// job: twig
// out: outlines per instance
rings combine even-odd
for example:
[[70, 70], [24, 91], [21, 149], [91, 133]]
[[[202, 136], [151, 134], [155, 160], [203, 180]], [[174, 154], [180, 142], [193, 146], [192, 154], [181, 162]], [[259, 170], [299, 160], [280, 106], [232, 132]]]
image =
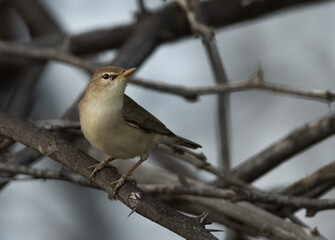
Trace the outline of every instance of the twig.
[[0, 171], [3, 171], [11, 173], [28, 175], [39, 179], [48, 179], [61, 180], [70, 182], [89, 187], [97, 188], [97, 186], [96, 186], [86, 179], [84, 178], [80, 175], [75, 173], [70, 173], [63, 170], [65, 169], [61, 169], [58, 171], [49, 170], [45, 169], [41, 169], [31, 168], [26, 166], [13, 164], [0, 163]]

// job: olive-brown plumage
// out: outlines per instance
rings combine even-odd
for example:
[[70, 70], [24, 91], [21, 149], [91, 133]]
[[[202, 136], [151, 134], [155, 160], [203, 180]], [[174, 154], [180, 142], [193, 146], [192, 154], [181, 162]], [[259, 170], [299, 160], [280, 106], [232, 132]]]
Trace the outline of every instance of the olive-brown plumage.
[[82, 130], [85, 136], [91, 144], [112, 157], [94, 166], [94, 170], [91, 176], [92, 177], [109, 162], [116, 158], [125, 159], [140, 156], [140, 161], [126, 174], [116, 183], [115, 190], [122, 185], [128, 175], [139, 165], [146, 160], [152, 147], [162, 143], [167, 144], [177, 144], [194, 149], [202, 146], [184, 138], [177, 136], [160, 121], [124, 93], [127, 83], [127, 77], [133, 73], [136, 69], [134, 68], [127, 70], [118, 67], [108, 66], [100, 69], [94, 74], [86, 89], [84, 96], [78, 106], [81, 125]]

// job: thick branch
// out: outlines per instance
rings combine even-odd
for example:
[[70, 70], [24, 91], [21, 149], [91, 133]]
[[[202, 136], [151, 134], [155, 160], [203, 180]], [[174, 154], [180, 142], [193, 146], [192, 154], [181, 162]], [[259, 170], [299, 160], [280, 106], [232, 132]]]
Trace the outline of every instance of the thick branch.
[[314, 234], [311, 229], [301, 227], [293, 223], [288, 222], [280, 218], [250, 204], [245, 202], [236, 203], [232, 203], [226, 200], [186, 195], [182, 196], [177, 195], [176, 198], [192, 203], [196, 203], [229, 217], [229, 218], [234, 219], [248, 226], [258, 230], [259, 234], [260, 234], [264, 237], [271, 239], [285, 239], [295, 240], [321, 239], [325, 239], [321, 237]]
[[335, 133], [335, 113], [333, 113], [321, 118], [310, 122], [289, 134], [284, 138], [276, 142], [261, 152], [242, 163], [233, 170], [232, 172], [236, 177], [248, 182], [252, 182], [261, 176], [291, 157], [318, 142], [319, 142]]
[[[45, 130], [36, 127], [30, 124], [14, 118], [2, 112], [0, 115], [0, 134], [4, 135], [35, 149], [66, 166], [72, 170], [87, 178], [91, 175], [87, 167], [96, 163], [97, 161], [80, 151], [61, 138]], [[119, 190], [117, 195], [118, 199], [131, 208], [135, 210], [140, 214], [188, 239], [216, 239], [214, 236], [207, 232], [203, 225], [194, 219], [181, 214], [174, 210], [169, 208], [149, 195], [139, 189], [127, 181]], [[104, 169], [94, 178], [93, 183], [110, 194], [114, 194], [110, 183], [120, 178], [120, 176], [115, 168]]]
[[[215, 1], [205, 1], [198, 4], [202, 12], [202, 20], [209, 26], [217, 27], [222, 27], [260, 17], [276, 11], [284, 10], [293, 6], [302, 6], [308, 3], [317, 4], [321, 2], [331, 2], [324, 0], [280, 0], [242, 1], [245, 4], [241, 4], [241, 1], [232, 0], [226, 0], [224, 1], [219, 0]], [[119, 48], [132, 34], [137, 27], [137, 23], [126, 25], [113, 28], [89, 31], [73, 37], [70, 46], [70, 50], [76, 54], [84, 54], [97, 52], [109, 49]], [[150, 16], [145, 16], [153, 19], [160, 15], [164, 15], [169, 17], [161, 27], [158, 42], [162, 43], [173, 40], [177, 40], [181, 38], [189, 36], [192, 32], [188, 21], [183, 12], [174, 3], [162, 9]]]

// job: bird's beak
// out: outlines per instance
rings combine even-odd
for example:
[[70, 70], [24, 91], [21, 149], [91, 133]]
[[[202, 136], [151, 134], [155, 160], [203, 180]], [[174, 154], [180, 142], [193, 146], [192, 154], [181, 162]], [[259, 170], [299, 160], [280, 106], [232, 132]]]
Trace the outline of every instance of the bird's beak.
[[133, 68], [129, 69], [124, 72], [117, 77], [121, 79], [124, 78], [125, 78], [129, 76], [134, 72], [135, 72], [137, 68]]

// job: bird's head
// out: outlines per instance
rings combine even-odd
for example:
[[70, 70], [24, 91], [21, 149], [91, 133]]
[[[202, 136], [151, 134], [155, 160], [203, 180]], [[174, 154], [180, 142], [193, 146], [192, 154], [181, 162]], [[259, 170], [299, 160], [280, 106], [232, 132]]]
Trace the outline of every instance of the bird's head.
[[135, 68], [131, 68], [127, 70], [124, 69], [119, 67], [111, 66], [105, 66], [107, 67], [103, 67], [96, 71], [91, 80], [89, 84], [88, 88], [91, 91], [102, 94], [104, 93], [109, 94], [114, 94], [121, 93], [123, 94], [127, 84], [127, 77], [128, 77], [137, 69]]

